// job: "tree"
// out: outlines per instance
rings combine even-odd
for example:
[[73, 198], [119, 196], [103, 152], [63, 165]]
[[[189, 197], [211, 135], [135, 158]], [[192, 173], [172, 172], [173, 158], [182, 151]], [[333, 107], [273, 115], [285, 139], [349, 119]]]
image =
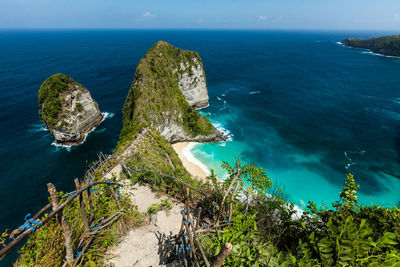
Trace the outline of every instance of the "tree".
[[357, 195], [357, 190], [360, 186], [355, 182], [354, 176], [350, 173], [349, 172], [346, 176], [346, 178], [345, 185], [343, 189], [340, 193], [340, 200], [333, 204], [333, 205], [338, 211], [338, 212], [347, 214], [352, 213], [353, 213], [359, 210], [358, 200]]

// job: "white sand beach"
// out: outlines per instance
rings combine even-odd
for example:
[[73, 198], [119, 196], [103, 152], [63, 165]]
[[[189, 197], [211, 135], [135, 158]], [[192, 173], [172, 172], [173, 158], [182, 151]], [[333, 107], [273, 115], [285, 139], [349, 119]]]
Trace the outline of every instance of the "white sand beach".
[[192, 142], [180, 142], [172, 145], [172, 146], [178, 155], [187, 171], [193, 176], [195, 176], [203, 179], [210, 174], [210, 172], [207, 167], [201, 162], [197, 159], [194, 156], [190, 151], [196, 143]]

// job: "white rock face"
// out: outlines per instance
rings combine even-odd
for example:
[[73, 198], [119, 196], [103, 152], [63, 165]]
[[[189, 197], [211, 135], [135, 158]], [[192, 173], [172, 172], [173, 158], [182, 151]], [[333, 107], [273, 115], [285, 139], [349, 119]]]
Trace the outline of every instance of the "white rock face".
[[202, 135], [191, 136], [184, 128], [182, 124], [176, 122], [176, 118], [181, 116], [181, 114], [176, 114], [172, 116], [168, 114], [163, 114], [163, 120], [155, 123], [151, 126], [155, 129], [167, 140], [171, 143], [182, 142], [214, 142], [219, 140], [222, 141], [227, 138], [222, 133], [217, 130], [216, 129], [213, 133], [206, 136]]
[[83, 140], [86, 133], [99, 123], [104, 118], [100, 111], [96, 102], [92, 98], [89, 91], [85, 88], [78, 85], [74, 85], [74, 89], [68, 92], [63, 95], [64, 103], [62, 107], [62, 118], [53, 129], [53, 135], [58, 142], [65, 143], [79, 143]]
[[180, 79], [178, 83], [181, 90], [183, 94], [187, 100], [189, 104], [195, 108], [200, 108], [208, 106], [209, 97], [207, 88], [203, 65], [195, 58], [193, 58], [193, 63], [191, 64], [188, 62], [183, 63], [182, 61], [180, 64], [180, 69], [178, 77]]

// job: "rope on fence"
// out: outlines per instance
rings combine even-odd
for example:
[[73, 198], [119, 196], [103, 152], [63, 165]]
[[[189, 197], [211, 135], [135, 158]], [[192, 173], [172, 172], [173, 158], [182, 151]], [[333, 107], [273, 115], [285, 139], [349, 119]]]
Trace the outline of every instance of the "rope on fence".
[[29, 212], [24, 218], [25, 224], [22, 225], [18, 228], [32, 229], [32, 233], [33, 232], [39, 227], [42, 226], [42, 223], [33, 219], [26, 219], [32, 215]]
[[[88, 193], [93, 192], [99, 190], [98, 188], [90, 190], [94, 186], [102, 184], [111, 186], [111, 190], [116, 197], [117, 201], [120, 211], [112, 216], [108, 220], [103, 221], [102, 225], [91, 234], [96, 233], [100, 230], [119, 219], [121, 215], [125, 212], [120, 205], [119, 200], [119, 190], [124, 184], [117, 183], [110, 180], [105, 181], [89, 182], [85, 185], [74, 191], [67, 193], [60, 197], [60, 199], [67, 198], [63, 203], [56, 206], [55, 208], [53, 204], [53, 211], [41, 220], [37, 219], [47, 210], [52, 207], [52, 203], [50, 203], [45, 206], [30, 219], [31, 214], [27, 214], [24, 218], [25, 223], [13, 231], [12, 232], [9, 237], [12, 241], [0, 250], [0, 261], [19, 243], [26, 237], [28, 236], [36, 230], [46, 224], [50, 219], [54, 217], [59, 213], [70, 203], [77, 197], [81, 195], [83, 192], [88, 191]], [[85, 174], [89, 174], [89, 177], [94, 171], [94, 166], [97, 166], [97, 168], [111, 159], [111, 157], [106, 157], [101, 153], [102, 157], [106, 160], [100, 160]], [[112, 186], [118, 185], [118, 196], [114, 191]]]

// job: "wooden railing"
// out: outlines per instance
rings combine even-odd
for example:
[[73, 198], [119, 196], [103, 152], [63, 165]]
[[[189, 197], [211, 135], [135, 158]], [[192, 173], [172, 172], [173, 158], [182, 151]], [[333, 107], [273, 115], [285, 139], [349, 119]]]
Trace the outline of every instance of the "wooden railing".
[[[99, 153], [99, 159], [85, 174], [85, 182], [81, 184], [78, 179], [73, 180], [77, 189], [58, 198], [57, 188], [51, 183], [46, 184], [51, 198], [51, 202], [38, 211], [32, 218], [29, 213], [25, 218], [25, 223], [10, 233], [9, 238], [13, 240], [0, 250], [0, 261], [17, 245], [37, 229], [44, 226], [51, 218], [56, 218], [62, 229], [66, 251], [65, 263], [75, 266], [79, 264], [82, 259], [82, 256], [88, 248], [97, 233], [119, 219], [123, 214], [122, 206], [119, 200], [119, 196], [114, 187], [120, 187], [124, 185], [109, 180], [101, 181], [94, 181], [93, 176], [96, 171], [100, 170], [104, 175], [111, 167], [110, 161], [112, 157]], [[204, 250], [199, 240], [198, 233], [205, 232], [215, 232], [220, 228], [227, 226], [230, 222], [232, 215], [232, 206], [235, 194], [241, 181], [239, 168], [224, 195], [220, 204], [210, 199], [206, 193], [178, 177], [160, 173], [154, 170], [137, 166], [134, 169], [121, 164], [123, 170], [129, 178], [133, 173], [138, 173], [146, 171], [172, 179], [183, 186], [184, 190], [183, 194], [185, 198], [185, 209], [181, 211], [182, 218], [181, 231], [170, 240], [175, 240], [175, 245], [178, 246], [179, 261], [185, 266], [200, 265], [196, 250], [198, 247], [204, 263], [207, 267], [211, 266], [216, 267], [221, 266], [223, 262], [232, 250], [232, 245], [228, 243], [224, 246], [220, 253], [211, 265], [205, 254]], [[111, 192], [114, 197], [119, 211], [107, 218], [98, 220], [98, 224], [91, 226], [90, 225], [94, 220], [94, 213], [92, 199], [91, 188], [97, 185], [103, 185], [110, 186]], [[63, 214], [63, 209], [69, 205], [75, 198], [78, 198], [82, 220], [84, 228], [84, 233], [78, 243], [77, 250], [81, 250], [74, 258], [71, 228]], [[198, 213], [196, 217], [191, 214], [194, 209], [196, 204], [191, 202], [190, 189], [202, 195], [204, 201], [209, 201], [217, 210], [217, 214], [211, 211], [213, 218], [213, 222], [205, 220], [202, 216], [202, 207], [197, 207]], [[232, 190], [232, 197], [226, 206], [226, 198]], [[89, 218], [86, 212], [85, 202], [89, 204]], [[224, 223], [220, 223], [221, 219], [223, 215], [227, 218]], [[51, 207], [52, 211], [46, 216], [43, 216]], [[60, 199], [66, 199], [61, 205]], [[84, 192], [86, 192], [86, 202], [84, 199]]]
[[[66, 251], [66, 263], [76, 266], [82, 258], [83, 254], [93, 240], [95, 235], [103, 229], [120, 218], [124, 212], [121, 205], [119, 198], [114, 188], [115, 186], [120, 187], [124, 185], [109, 180], [103, 181], [94, 181], [91, 179], [95, 171], [100, 170], [104, 166], [108, 169], [105, 165], [112, 157], [99, 154], [99, 160], [89, 169], [85, 178], [86, 182], [81, 184], [78, 179], [73, 180], [77, 189], [60, 197], [55, 187], [51, 182], [46, 185], [51, 198], [51, 203], [47, 204], [32, 217], [28, 214], [24, 219], [25, 223], [13, 231], [9, 236], [10, 242], [3, 247], [0, 251], [0, 261], [4, 259], [7, 254], [17, 245], [27, 237], [38, 229], [48, 223], [52, 218], [56, 218], [62, 229]], [[98, 219], [99, 223], [94, 227], [89, 225], [95, 220], [94, 215], [91, 188], [98, 185], [103, 185], [110, 186], [111, 192], [120, 211], [105, 219]], [[77, 250], [82, 250], [74, 259], [72, 236], [71, 228], [63, 214], [63, 210], [76, 198], [78, 198], [80, 209], [80, 213], [84, 227], [84, 232], [78, 244]], [[86, 213], [86, 209], [85, 202], [88, 203], [90, 212], [89, 217]], [[52, 210], [46, 217], [44, 213], [51, 208]], [[60, 199], [66, 199], [61, 205]], [[86, 201], [84, 201], [84, 192], [86, 195]]]

